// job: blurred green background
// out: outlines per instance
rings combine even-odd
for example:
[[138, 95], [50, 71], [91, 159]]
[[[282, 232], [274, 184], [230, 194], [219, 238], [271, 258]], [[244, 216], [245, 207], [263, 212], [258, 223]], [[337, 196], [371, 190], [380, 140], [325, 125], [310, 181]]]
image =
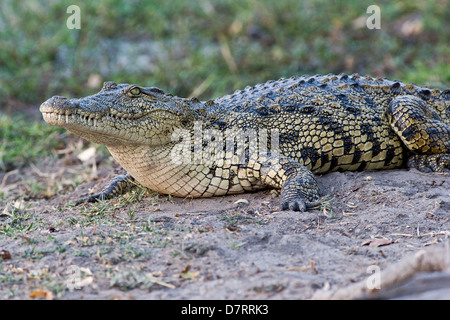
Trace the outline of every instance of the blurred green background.
[[[54, 95], [73, 97], [86, 96], [100, 90], [103, 80], [159, 87], [178, 96], [196, 95], [201, 99], [213, 98], [256, 83], [293, 75], [324, 73], [358, 73], [391, 78], [418, 84], [442, 88], [450, 86], [450, 4], [448, 0], [348, 1], [301, 0], [253, 1], [231, 0], [169, 1], [109, 0], [87, 1], [28, 0], [24, 1], [0, 0], [0, 170], [5, 171], [25, 164], [47, 154], [64, 135], [63, 131], [41, 123], [38, 108], [41, 102]], [[368, 5], [377, 4], [381, 10], [381, 29], [368, 29], [365, 22], [371, 14], [366, 13]], [[72, 14], [66, 12], [70, 4], [80, 7], [81, 29], [68, 29], [65, 22]]]

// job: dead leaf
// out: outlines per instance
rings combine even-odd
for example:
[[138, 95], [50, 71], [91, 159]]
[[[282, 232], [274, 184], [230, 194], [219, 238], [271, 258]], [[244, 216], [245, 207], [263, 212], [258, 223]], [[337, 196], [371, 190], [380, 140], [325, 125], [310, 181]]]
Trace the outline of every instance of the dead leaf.
[[191, 272], [183, 273], [182, 272], [181, 277], [185, 279], [195, 280], [198, 276], [200, 272], [198, 271], [194, 271], [196, 272]]
[[87, 275], [91, 276], [92, 275], [93, 275], [92, 271], [88, 268], [82, 267], [80, 267], [80, 271]]
[[5, 250], [0, 250], [0, 258], [4, 260], [11, 259], [11, 255], [9, 251]]
[[191, 267], [190, 265], [187, 265], [184, 270], [180, 273], [180, 277], [186, 279], [195, 280], [199, 274], [200, 273], [199, 271], [189, 272], [189, 271]]
[[30, 293], [29, 297], [34, 299], [39, 298], [44, 298], [48, 300], [53, 300], [53, 296], [51, 292], [45, 290], [39, 289]]
[[213, 226], [209, 225], [207, 225], [205, 226], [195, 230], [194, 231], [198, 233], [210, 232], [214, 232], [214, 230]]
[[12, 217], [12, 213], [9, 212], [8, 207], [9, 209], [9, 205], [8, 203], [0, 214], [0, 216], [8, 216]]
[[260, 293], [276, 293], [280, 292], [285, 289], [285, 286], [280, 284], [274, 284], [270, 285], [267, 285], [269, 286], [263, 285], [258, 287], [254, 287], [252, 288], [255, 292]]
[[309, 265], [307, 266], [294, 267], [290, 267], [286, 270], [291, 271], [303, 271], [301, 272], [305, 271], [310, 270], [310, 266]]
[[87, 277], [83, 279], [78, 282], [79, 287], [82, 288], [91, 284], [92, 282], [93, 284], [93, 280], [94, 280], [92, 276], [88, 276], [90, 277]]
[[249, 203], [250, 202], [246, 199], [241, 198], [234, 202], [234, 204], [244, 204], [248, 205]]
[[17, 201], [7, 203], [5, 207], [1, 213], [0, 212], [0, 216], [6, 216], [13, 217], [14, 213], [14, 212], [22, 210], [25, 208], [23, 201], [21, 201], [17, 200]]
[[235, 234], [239, 234], [240, 228], [232, 225], [230, 225], [228, 226], [224, 229], [230, 233]]
[[311, 257], [310, 262], [310, 267], [314, 274], [318, 274], [318, 271], [315, 266], [315, 262]]
[[96, 152], [96, 148], [95, 147], [91, 147], [83, 151], [77, 155], [78, 159], [84, 163], [86, 162], [95, 156]]
[[187, 265], [183, 271], [180, 272], [182, 273], [186, 273], [190, 270], [191, 266], [192, 265]]
[[353, 204], [355, 203], [349, 202], [345, 204], [347, 205], [346, 206], [352, 209], [357, 209], [358, 207], [358, 205]]
[[74, 240], [69, 240], [65, 242], [64, 241], [64, 245], [75, 245], [78, 243]]
[[367, 245], [370, 247], [374, 248], [391, 244], [392, 242], [391, 240], [382, 238], [380, 239], [375, 239], [364, 241], [365, 242], [361, 243], [361, 246], [365, 246]]

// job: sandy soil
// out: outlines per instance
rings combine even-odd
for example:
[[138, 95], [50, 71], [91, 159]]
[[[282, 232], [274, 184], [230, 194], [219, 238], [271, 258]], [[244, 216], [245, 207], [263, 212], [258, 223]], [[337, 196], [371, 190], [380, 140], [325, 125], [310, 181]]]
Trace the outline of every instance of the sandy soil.
[[[319, 290], [341, 288], [370, 277], [373, 266], [378, 266], [380, 270], [425, 247], [445, 243], [450, 235], [450, 177], [405, 169], [388, 171], [331, 173], [318, 177], [327, 205], [302, 213], [279, 210], [280, 198], [273, 189], [255, 193], [207, 199], [183, 199], [151, 194], [133, 194], [99, 204], [88, 204], [75, 207], [68, 205], [89, 192], [97, 191], [122, 170], [113, 164], [99, 164], [93, 175], [92, 166], [58, 160], [0, 175], [0, 188], [10, 196], [32, 193], [32, 183], [39, 183], [44, 189], [20, 202], [3, 203], [0, 209], [0, 258], [0, 299], [297, 299], [310, 299]], [[80, 186], [73, 187], [80, 180]]]

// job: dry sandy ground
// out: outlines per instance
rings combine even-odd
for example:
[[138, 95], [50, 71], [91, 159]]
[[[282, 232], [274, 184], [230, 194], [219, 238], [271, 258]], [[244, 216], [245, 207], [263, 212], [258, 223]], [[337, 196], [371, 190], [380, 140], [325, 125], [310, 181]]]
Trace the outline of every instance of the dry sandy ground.
[[[0, 173], [0, 188], [12, 197], [15, 193], [29, 193], [33, 182], [42, 184], [46, 189], [24, 200], [19, 208], [19, 202], [1, 203], [0, 212], [0, 264], [0, 299], [306, 299], [313, 298], [317, 293], [345, 287], [357, 281], [364, 281], [373, 275], [374, 270], [382, 270], [421, 249], [448, 242], [450, 231], [450, 177], [404, 169], [387, 171], [331, 173], [318, 178], [326, 199], [326, 205], [303, 213], [279, 210], [279, 195], [271, 189], [255, 193], [207, 199], [183, 199], [154, 195], [131, 195], [99, 204], [88, 204], [75, 207], [68, 205], [89, 192], [97, 191], [121, 170], [112, 164], [98, 164], [98, 179], [89, 178], [91, 167], [59, 160], [31, 168], [25, 168], [7, 175]], [[77, 179], [85, 180], [77, 187], [70, 186]], [[139, 200], [128, 200], [130, 196]]]

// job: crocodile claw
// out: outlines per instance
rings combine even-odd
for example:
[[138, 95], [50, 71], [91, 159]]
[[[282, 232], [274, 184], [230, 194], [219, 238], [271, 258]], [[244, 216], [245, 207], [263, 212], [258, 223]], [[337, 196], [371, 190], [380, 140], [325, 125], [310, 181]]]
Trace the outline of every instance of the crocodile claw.
[[98, 193], [93, 195], [79, 199], [75, 204], [76, 207], [82, 203], [92, 203], [98, 201], [104, 200], [104, 194], [102, 193]]
[[294, 211], [305, 212], [306, 210], [307, 209], [315, 207], [320, 205], [323, 202], [321, 200], [313, 201], [306, 201], [303, 199], [294, 199], [296, 200], [287, 201], [283, 201], [281, 205], [281, 210], [290, 210]]
[[298, 211], [302, 212], [306, 211], [306, 204], [304, 200], [302, 199], [297, 199], [293, 201], [286, 201], [282, 202], [281, 206], [281, 210], [287, 210]]

